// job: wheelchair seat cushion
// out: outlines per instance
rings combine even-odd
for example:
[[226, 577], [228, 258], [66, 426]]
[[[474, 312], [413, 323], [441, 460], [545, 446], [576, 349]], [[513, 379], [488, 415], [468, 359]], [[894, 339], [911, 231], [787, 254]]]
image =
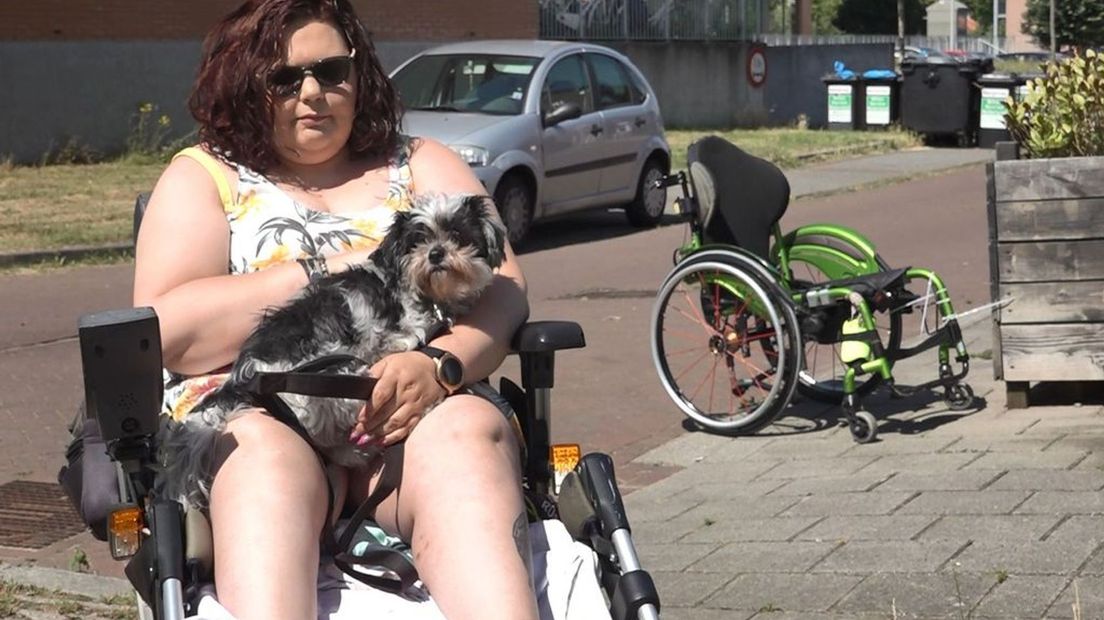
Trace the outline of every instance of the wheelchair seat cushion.
[[706, 243], [717, 243], [739, 246], [767, 260], [772, 229], [785, 213], [790, 198], [790, 186], [785, 176], [779, 168], [770, 162], [749, 154], [718, 136], [710, 136], [697, 141], [689, 147], [688, 159], [705, 167], [714, 185], [714, 205], [702, 205], [703, 213], [708, 214], [702, 224]]

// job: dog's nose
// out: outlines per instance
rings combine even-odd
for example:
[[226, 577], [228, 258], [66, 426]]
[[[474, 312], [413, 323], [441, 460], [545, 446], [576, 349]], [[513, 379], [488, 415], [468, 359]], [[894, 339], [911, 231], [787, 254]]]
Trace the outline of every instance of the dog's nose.
[[431, 264], [436, 265], [440, 264], [443, 260], [445, 256], [445, 251], [440, 247], [435, 247], [428, 253], [428, 258]]

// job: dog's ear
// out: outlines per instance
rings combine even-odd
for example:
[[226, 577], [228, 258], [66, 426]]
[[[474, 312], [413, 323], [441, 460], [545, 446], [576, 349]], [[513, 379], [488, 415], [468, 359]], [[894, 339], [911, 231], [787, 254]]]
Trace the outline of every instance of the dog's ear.
[[413, 217], [411, 211], [397, 211], [393, 216], [386, 235], [372, 255], [382, 267], [398, 267], [400, 259], [410, 250], [406, 247], [408, 240], [407, 232]]
[[505, 259], [505, 249], [506, 229], [497, 216], [495, 203], [489, 196], [481, 195], [473, 195], [464, 199], [464, 206], [468, 211], [468, 216], [482, 233], [486, 250], [487, 263], [493, 268], [499, 267]]

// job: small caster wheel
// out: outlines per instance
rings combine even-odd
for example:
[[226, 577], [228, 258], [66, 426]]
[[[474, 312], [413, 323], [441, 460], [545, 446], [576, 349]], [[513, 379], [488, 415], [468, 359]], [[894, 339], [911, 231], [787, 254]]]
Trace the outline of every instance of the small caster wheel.
[[877, 437], [877, 424], [876, 420], [872, 414], [864, 410], [856, 411], [854, 416], [849, 423], [849, 429], [854, 439], [857, 443], [864, 444], [872, 442]]
[[971, 387], [967, 384], [959, 383], [947, 387], [944, 400], [949, 409], [956, 411], [961, 411], [970, 408], [974, 402], [974, 393]]

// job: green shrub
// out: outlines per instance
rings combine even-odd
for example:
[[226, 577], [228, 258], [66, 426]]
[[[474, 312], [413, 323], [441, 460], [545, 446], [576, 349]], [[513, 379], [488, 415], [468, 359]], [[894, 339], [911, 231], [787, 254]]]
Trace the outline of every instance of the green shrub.
[[1088, 49], [1084, 54], [1056, 63], [1046, 64], [1044, 77], [1028, 81], [1027, 91], [1021, 100], [1009, 99], [1006, 118], [1009, 131], [1019, 145], [1023, 158], [1044, 158], [1104, 155], [1104, 56]]

